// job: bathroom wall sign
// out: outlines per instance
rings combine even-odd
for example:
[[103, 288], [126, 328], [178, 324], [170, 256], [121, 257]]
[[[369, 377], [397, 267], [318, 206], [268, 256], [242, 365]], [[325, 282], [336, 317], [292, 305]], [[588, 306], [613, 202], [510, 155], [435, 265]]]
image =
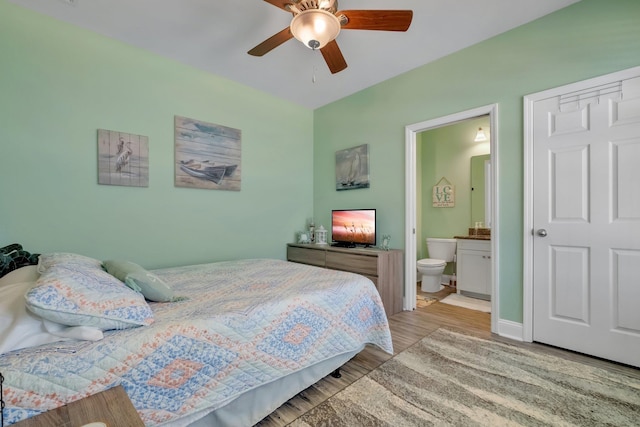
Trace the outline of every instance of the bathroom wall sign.
[[448, 181], [445, 177], [442, 177], [433, 188], [432, 199], [433, 207], [455, 207], [455, 186]]

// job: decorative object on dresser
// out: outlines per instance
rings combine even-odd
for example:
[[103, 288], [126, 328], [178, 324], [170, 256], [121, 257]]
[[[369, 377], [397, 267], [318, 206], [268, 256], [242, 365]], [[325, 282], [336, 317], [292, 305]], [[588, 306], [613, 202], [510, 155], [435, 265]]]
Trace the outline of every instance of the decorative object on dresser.
[[309, 228], [309, 238], [311, 243], [313, 243], [315, 240], [315, 224], [313, 219], [312, 217], [309, 221], [308, 230]]
[[115, 131], [98, 129], [98, 184], [141, 187], [149, 187], [149, 156], [148, 137]]
[[387, 251], [370, 248], [346, 248], [327, 246], [297, 244], [288, 244], [287, 249], [287, 260], [299, 263], [360, 274], [370, 279], [375, 285], [381, 297], [387, 317], [402, 311], [403, 287], [403, 254], [401, 250], [391, 249]]
[[390, 242], [391, 236], [387, 234], [386, 234], [382, 236], [382, 241], [381, 248], [384, 250], [388, 251], [390, 248]]
[[321, 224], [320, 226], [315, 232], [315, 244], [326, 245], [327, 243], [327, 231]]
[[359, 146], [337, 151], [336, 154], [336, 191], [364, 188], [369, 188], [370, 184], [369, 179], [369, 147], [367, 143]]
[[298, 243], [306, 244], [311, 242], [310, 241], [310, 240], [308, 232], [304, 231], [302, 232], [298, 232], [297, 244]]
[[175, 186], [218, 190], [241, 191], [241, 130], [178, 116], [175, 116]]

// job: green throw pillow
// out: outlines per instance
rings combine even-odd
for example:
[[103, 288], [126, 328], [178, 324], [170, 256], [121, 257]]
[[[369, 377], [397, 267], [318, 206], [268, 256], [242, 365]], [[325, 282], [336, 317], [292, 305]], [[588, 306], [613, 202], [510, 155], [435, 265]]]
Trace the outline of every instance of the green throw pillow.
[[142, 267], [130, 261], [108, 260], [102, 263], [107, 272], [125, 283], [130, 288], [143, 294], [147, 300], [158, 302], [169, 302], [177, 300], [171, 287], [154, 274], [146, 270]]

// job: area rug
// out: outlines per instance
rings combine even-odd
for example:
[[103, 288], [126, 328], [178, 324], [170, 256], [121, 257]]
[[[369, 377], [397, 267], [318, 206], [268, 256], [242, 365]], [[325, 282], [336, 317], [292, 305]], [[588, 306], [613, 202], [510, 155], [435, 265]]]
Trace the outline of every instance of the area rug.
[[438, 330], [388, 361], [291, 423], [291, 427], [415, 426], [637, 426], [640, 420], [640, 375], [617, 373], [502, 343], [481, 339], [442, 329]]
[[438, 299], [436, 298], [427, 297], [422, 295], [417, 295], [416, 306], [417, 308], [421, 308], [426, 307], [438, 301]]
[[447, 304], [458, 306], [470, 309], [490, 313], [491, 311], [491, 302], [489, 301], [473, 298], [468, 297], [456, 293], [452, 293], [440, 301], [441, 302]]

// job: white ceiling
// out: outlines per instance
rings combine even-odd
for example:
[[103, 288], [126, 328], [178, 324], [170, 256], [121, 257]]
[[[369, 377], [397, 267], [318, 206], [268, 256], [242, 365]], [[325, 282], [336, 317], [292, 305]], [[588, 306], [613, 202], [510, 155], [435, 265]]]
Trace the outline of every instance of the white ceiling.
[[407, 32], [394, 32], [343, 30], [336, 39], [348, 64], [347, 70], [331, 75], [320, 53], [312, 51], [293, 38], [262, 57], [252, 57], [245, 52], [289, 25], [292, 15], [262, 0], [9, 0], [14, 3], [50, 16], [246, 85], [309, 108], [316, 108], [540, 17], [580, 0], [339, 0], [339, 9], [410, 9], [414, 11], [413, 23]]

